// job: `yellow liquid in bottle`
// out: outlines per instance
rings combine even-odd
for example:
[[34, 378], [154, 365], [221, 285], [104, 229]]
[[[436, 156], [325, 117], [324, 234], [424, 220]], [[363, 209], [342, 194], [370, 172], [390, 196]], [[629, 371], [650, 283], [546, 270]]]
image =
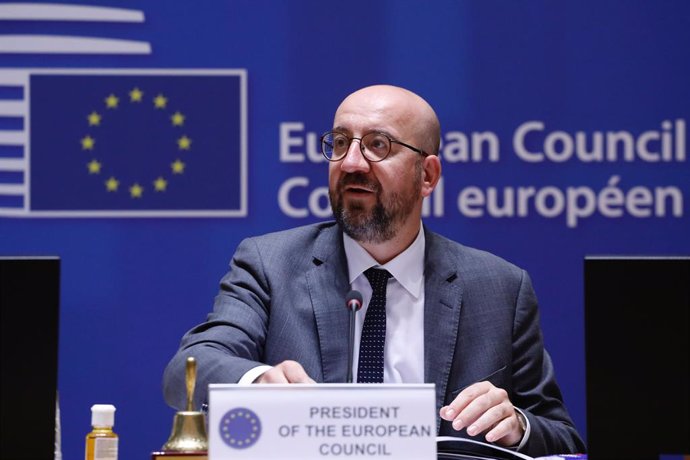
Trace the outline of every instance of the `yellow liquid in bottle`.
[[118, 456], [118, 435], [112, 431], [112, 427], [105, 427], [95, 426], [91, 432], [86, 437], [85, 460], [117, 460]]

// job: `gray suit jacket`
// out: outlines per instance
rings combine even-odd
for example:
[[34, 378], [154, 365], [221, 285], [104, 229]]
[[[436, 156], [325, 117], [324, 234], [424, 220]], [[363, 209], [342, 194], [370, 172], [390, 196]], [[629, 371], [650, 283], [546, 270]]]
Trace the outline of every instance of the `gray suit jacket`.
[[[247, 239], [240, 244], [232, 260], [230, 272], [223, 278], [213, 311], [204, 323], [192, 329], [183, 337], [180, 348], [164, 372], [164, 394], [168, 404], [181, 409], [185, 406], [184, 366], [187, 356], [195, 356], [198, 365], [196, 405], [206, 401], [208, 383], [236, 383], [247, 371], [261, 364], [275, 365], [287, 359], [299, 362], [316, 382], [345, 382], [347, 373], [349, 315], [343, 302], [350, 288], [341, 231], [335, 223], [327, 222]], [[463, 246], [425, 229], [425, 382], [436, 384], [436, 410], [451, 401], [459, 390], [477, 381], [488, 380], [507, 391], [513, 404], [524, 411], [531, 424], [531, 436], [522, 451], [535, 456], [550, 453], [583, 452], [584, 446], [569, 417], [556, 382], [551, 361], [543, 346], [535, 295], [526, 272], [491, 254]], [[438, 419], [438, 430], [440, 435], [457, 435], [448, 422]]]

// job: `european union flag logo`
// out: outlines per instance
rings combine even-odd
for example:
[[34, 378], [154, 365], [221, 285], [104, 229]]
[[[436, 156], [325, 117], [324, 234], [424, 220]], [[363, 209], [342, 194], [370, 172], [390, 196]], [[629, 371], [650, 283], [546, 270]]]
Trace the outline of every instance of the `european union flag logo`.
[[16, 190], [23, 185], [24, 196], [11, 207], [6, 199], [3, 209], [40, 216], [245, 216], [246, 211], [246, 73], [242, 70], [194, 71], [172, 70], [55, 70], [51, 71], [27, 71], [24, 101], [28, 108], [24, 155], [4, 161], [6, 165], [26, 164], [24, 184], [5, 185], [5, 190]]
[[255, 444], [258, 440], [261, 434], [261, 422], [257, 415], [249, 409], [245, 408], [234, 408], [226, 413], [221, 420], [219, 428], [222, 440], [229, 446], [236, 449], [245, 449]]

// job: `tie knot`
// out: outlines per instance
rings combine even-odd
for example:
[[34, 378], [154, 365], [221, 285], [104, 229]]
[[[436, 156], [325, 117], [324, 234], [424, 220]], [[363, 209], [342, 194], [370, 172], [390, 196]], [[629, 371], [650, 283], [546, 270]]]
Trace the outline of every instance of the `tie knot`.
[[371, 286], [374, 291], [385, 289], [388, 279], [392, 276], [386, 269], [369, 268], [363, 273], [368, 280]]

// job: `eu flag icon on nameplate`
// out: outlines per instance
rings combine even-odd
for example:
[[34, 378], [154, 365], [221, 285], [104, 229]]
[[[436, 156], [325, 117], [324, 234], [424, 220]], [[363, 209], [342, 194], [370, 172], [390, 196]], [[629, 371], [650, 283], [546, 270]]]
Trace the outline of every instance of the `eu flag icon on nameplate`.
[[0, 120], [5, 128], [0, 133], [0, 215], [51, 217], [240, 217], [247, 215], [247, 95], [245, 70], [42, 69], [28, 70], [0, 69]]

